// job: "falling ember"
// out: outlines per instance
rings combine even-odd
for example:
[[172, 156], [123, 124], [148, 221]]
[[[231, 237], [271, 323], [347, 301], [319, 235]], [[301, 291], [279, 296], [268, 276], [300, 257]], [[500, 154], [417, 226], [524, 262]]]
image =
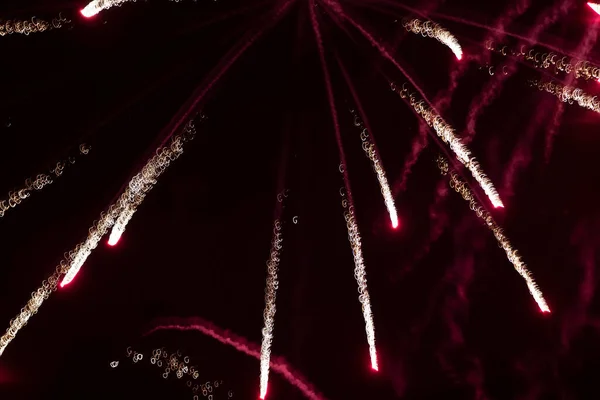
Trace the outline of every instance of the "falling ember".
[[75, 277], [91, 253], [95, 249], [102, 238], [121, 216], [124, 208], [131, 204], [131, 189], [136, 183], [141, 181], [141, 176], [147, 177], [150, 173], [156, 178], [164, 172], [173, 160], [177, 159], [183, 152], [183, 145], [195, 136], [195, 126], [192, 119], [186, 125], [182, 132], [174, 136], [168, 146], [160, 147], [157, 151], [155, 156], [151, 158], [141, 171], [130, 181], [129, 185], [116, 202], [112, 204], [106, 212], [101, 213], [99, 218], [88, 231], [88, 237], [71, 251], [67, 255], [56, 268], [55, 272], [47, 279], [42, 284], [36, 291], [32, 292], [31, 298], [16, 317], [12, 319], [4, 335], [0, 337], [0, 355], [15, 337], [20, 329], [25, 326], [32, 315], [36, 314], [43, 303], [57, 288], [61, 277], [60, 288], [68, 285]]
[[273, 337], [274, 321], [276, 310], [276, 297], [278, 285], [278, 269], [282, 247], [282, 226], [280, 221], [276, 219], [274, 224], [272, 241], [269, 261], [267, 263], [267, 277], [265, 293], [264, 327], [262, 331], [262, 341], [260, 355], [260, 398], [265, 399], [268, 387], [269, 372], [271, 360], [271, 346]]
[[96, 15], [102, 11], [106, 10], [115, 6], [119, 6], [123, 3], [129, 1], [136, 1], [134, 0], [95, 0], [90, 2], [87, 6], [83, 8], [80, 12], [85, 18], [90, 18]]
[[123, 232], [118, 230], [113, 227], [113, 229], [111, 232], [109, 239], [107, 243], [110, 246], [114, 246], [117, 244], [121, 237]]
[[404, 28], [408, 31], [416, 34], [420, 34], [437, 40], [448, 47], [454, 54], [458, 60], [462, 60], [462, 49], [455, 36], [438, 24], [430, 21], [426, 21], [424, 22], [418, 19], [413, 19], [404, 24]]
[[[403, 86], [398, 92], [399, 96], [404, 99], [408, 99], [409, 103], [417, 113], [417, 114], [423, 118], [428, 125], [432, 127], [436, 133], [450, 148], [458, 160], [468, 169], [484, 191], [487, 196], [494, 207], [504, 207], [497, 191], [492, 182], [482, 170], [475, 158], [471, 155], [470, 151], [455, 134], [453, 128], [447, 123], [431, 108], [422, 100], [417, 100], [416, 94], [411, 94], [407, 88]], [[397, 88], [392, 84], [392, 90], [396, 92]]]
[[600, 15], [600, 4], [596, 3], [588, 2], [587, 5], [594, 11], [598, 14]]
[[502, 229], [485, 209], [479, 205], [465, 182], [453, 171], [449, 171], [448, 163], [445, 158], [439, 156], [437, 160], [438, 167], [443, 176], [450, 172], [450, 186], [466, 200], [469, 202], [469, 206], [493, 233], [500, 247], [504, 249], [507, 257], [521, 277], [525, 280], [531, 295], [534, 299], [543, 313], [549, 313], [551, 312], [540, 289], [526, 265], [522, 260], [517, 250], [513, 248], [507, 237], [504, 234]]

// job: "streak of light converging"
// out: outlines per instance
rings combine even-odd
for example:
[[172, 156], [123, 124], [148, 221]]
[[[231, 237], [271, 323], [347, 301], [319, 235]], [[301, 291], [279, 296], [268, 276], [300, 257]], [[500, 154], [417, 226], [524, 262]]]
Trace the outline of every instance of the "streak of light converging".
[[412, 19], [404, 24], [404, 28], [408, 31], [416, 34], [420, 34], [424, 37], [429, 37], [437, 40], [448, 47], [454, 54], [458, 60], [461, 60], [463, 54], [462, 49], [456, 37], [437, 23], [430, 21], [426, 21], [424, 22], [418, 19]]
[[69, 23], [70, 21], [64, 18], [60, 15], [50, 21], [43, 20], [33, 17], [29, 20], [8, 20], [0, 21], [0, 36], [3, 36], [13, 34], [21, 34], [28, 35], [34, 33], [38, 33], [54, 29], [58, 29], [63, 27], [65, 23]]
[[80, 11], [83, 16], [87, 18], [90, 18], [100, 13], [100, 12], [116, 6], [121, 6], [123, 3], [133, 1], [135, 2], [135, 0], [93, 0]]
[[260, 357], [260, 398], [264, 400], [267, 395], [271, 352], [271, 346], [273, 337], [274, 321], [276, 310], [276, 295], [279, 284], [278, 277], [278, 269], [282, 247], [282, 224], [277, 218], [274, 223], [273, 236], [271, 244], [270, 257], [267, 263], [267, 276], [265, 294], [264, 325], [262, 332], [262, 339]]
[[450, 174], [450, 187], [462, 196], [469, 204], [470, 209], [474, 211], [480, 219], [484, 221], [486, 226], [491, 230], [499, 244], [504, 250], [509, 260], [513, 265], [515, 269], [525, 281], [532, 296], [538, 305], [541, 311], [545, 313], [550, 313], [550, 310], [539, 287], [533, 278], [525, 263], [522, 261], [518, 251], [514, 249], [508, 238], [504, 234], [502, 229], [485, 209], [479, 205], [467, 185], [454, 171], [450, 171], [447, 160], [440, 155], [437, 160], [438, 167], [443, 175]]
[[[259, 346], [229, 331], [218, 327], [211, 323], [198, 318], [178, 319], [172, 318], [161, 322], [149, 331], [143, 335], [146, 336], [158, 331], [168, 330], [181, 331], [197, 331], [237, 350], [256, 359], [260, 359], [260, 353]], [[270, 363], [270, 367], [276, 372], [283, 376], [286, 380], [299, 389], [304, 396], [311, 400], [325, 400], [324, 396], [318, 392], [308, 380], [298, 372], [293, 370], [284, 358], [280, 357], [273, 357]]]
[[[444, 142], [448, 144], [458, 160], [468, 169], [484, 191], [494, 207], [504, 207], [502, 202], [494, 186], [488, 177], [481, 169], [478, 163], [468, 149], [454, 133], [453, 128], [447, 123], [431, 108], [427, 106], [423, 100], [418, 100], [415, 94], [409, 92], [405, 84], [399, 92], [400, 97], [404, 99], [408, 98], [410, 104], [419, 115], [434, 129], [436, 133]], [[396, 87], [392, 84], [392, 90], [397, 91]]]
[[370, 140], [370, 136], [368, 131], [361, 120], [359, 115], [353, 110], [351, 110], [354, 117], [354, 125], [360, 129], [361, 131], [360, 137], [362, 142], [362, 147], [365, 153], [372, 163], [373, 168], [376, 173], [377, 177], [384, 200], [391, 222], [393, 228], [396, 229], [399, 225], [398, 217], [396, 208], [383, 165], [374, 143]]
[[557, 97], [560, 101], [572, 104], [575, 102], [581, 107], [586, 108], [600, 114], [600, 100], [595, 96], [584, 92], [582, 89], [567, 85], [563, 85], [557, 82], [550, 81], [548, 82], [544, 82], [537, 80], [530, 80], [529, 82], [531, 86], [535, 87], [541, 91], [545, 91]]
[[173, 137], [169, 146], [159, 148], [156, 155], [149, 160], [140, 173], [133, 178], [125, 191], [116, 202], [111, 205], [106, 212], [101, 212], [99, 220], [95, 222], [89, 230], [88, 237], [69, 252], [56, 268], [54, 273], [46, 280], [42, 284], [37, 290], [33, 292], [30, 299], [17, 316], [10, 321], [7, 331], [0, 339], [0, 357], [8, 345], [15, 337], [19, 330], [26, 325], [31, 316], [37, 313], [43, 302], [57, 289], [60, 278], [64, 276], [59, 286], [63, 287], [72, 281], [90, 254], [95, 249], [102, 238], [119, 217], [124, 207], [129, 204], [130, 190], [132, 183], [141, 181], [143, 176], [147, 174], [154, 174], [159, 170], [158, 177], [170, 164], [174, 160], [182, 154], [184, 143], [194, 138], [195, 130], [194, 124], [191, 119], [181, 133]]
[[[68, 165], [75, 163], [75, 158], [69, 156], [69, 160], [62, 160], [57, 162], [49, 174], [39, 174], [33, 179], [26, 179], [24, 186], [9, 192], [7, 200], [0, 200], [0, 218], [5, 216], [6, 211], [17, 206], [25, 199], [31, 196], [32, 191], [40, 191], [45, 187], [53, 182], [52, 177], [57, 178], [61, 176]], [[86, 144], [80, 144], [79, 149], [80, 153], [84, 155], [88, 154], [90, 150], [90, 146]]]
[[378, 365], [375, 341], [375, 333], [369, 293], [367, 288], [366, 271], [362, 254], [360, 234], [359, 233], [354, 214], [354, 206], [348, 174], [346, 168], [346, 160], [342, 143], [340, 130], [331, 81], [325, 58], [325, 52], [322, 38], [316, 14], [314, 10], [315, 6], [315, 2], [309, 2], [308, 4], [311, 21], [316, 40], [323, 72], [330, 110], [332, 117], [341, 164], [340, 165], [340, 171], [344, 180], [345, 194], [341, 191], [344, 198], [342, 203], [345, 209], [345, 217], [351, 246], [354, 258], [355, 268], [354, 272], [360, 294], [359, 298], [362, 308], [371, 362], [371, 366], [373, 370], [378, 370]]

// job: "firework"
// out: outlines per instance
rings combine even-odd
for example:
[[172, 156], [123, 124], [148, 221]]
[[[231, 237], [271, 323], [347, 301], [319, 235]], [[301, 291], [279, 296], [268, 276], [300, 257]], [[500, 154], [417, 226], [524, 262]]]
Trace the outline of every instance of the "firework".
[[85, 241], [81, 242], [71, 251], [67, 253], [65, 257], [56, 268], [54, 273], [46, 280], [42, 284], [37, 290], [33, 292], [30, 299], [20, 312], [10, 323], [6, 332], [0, 339], [0, 356], [9, 343], [13, 340], [20, 329], [26, 325], [31, 316], [37, 313], [42, 304], [57, 288], [60, 278], [64, 275], [60, 287], [65, 286], [73, 280], [87, 258], [96, 247], [99, 242], [118, 218], [125, 206], [129, 203], [131, 182], [138, 182], [142, 180], [142, 176], [153, 169], [163, 172], [169, 165], [171, 161], [179, 157], [183, 150], [183, 144], [192, 138], [195, 131], [194, 122], [190, 120], [181, 134], [173, 137], [170, 146], [159, 148], [156, 156], [152, 158], [140, 173], [133, 178], [128, 187], [116, 202], [112, 204], [106, 212], [102, 212], [98, 221], [93, 224]]
[[522, 277], [525, 281], [531, 294], [542, 312], [549, 313], [550, 311], [541, 291], [527, 267], [516, 250], [505, 235], [502, 230], [487, 211], [477, 203], [475, 198], [466, 184], [454, 171], [449, 171], [448, 163], [441, 155], [437, 160], [438, 167], [443, 175], [450, 173], [450, 186], [466, 200], [469, 204], [470, 209], [474, 211], [480, 219], [484, 221], [487, 227], [491, 230], [499, 244], [505, 251], [508, 259], [513, 265], [515, 269]]
[[[0, 217], [4, 216], [6, 211], [17, 206], [25, 199], [31, 196], [32, 191], [40, 191], [45, 187], [53, 182], [52, 177], [58, 178], [63, 174], [64, 170], [69, 164], [73, 164], [75, 160], [72, 156], [66, 161], [58, 161], [50, 172], [49, 174], [39, 174], [33, 179], [27, 179], [23, 187], [9, 192], [7, 200], [0, 200]], [[84, 155], [88, 154], [90, 150], [90, 146], [86, 144], [80, 144], [79, 149], [80, 153]]]
[[354, 215], [354, 207], [349, 177], [346, 168], [346, 163], [341, 136], [331, 81], [325, 58], [325, 52], [317, 18], [314, 9], [314, 2], [309, 2], [309, 9], [312, 26], [314, 31], [325, 81], [330, 110], [332, 116], [338, 149], [341, 163], [340, 168], [344, 182], [344, 185], [346, 193], [341, 192], [344, 197], [343, 203], [345, 210], [345, 217], [346, 221], [355, 264], [355, 276], [358, 286], [360, 295], [359, 300], [362, 305], [363, 316], [365, 321], [365, 326], [371, 361], [371, 366], [373, 370], [378, 370], [377, 356], [376, 352], [374, 327], [369, 294], [367, 289], [366, 272], [362, 253], [360, 236]]
[[407, 31], [427, 37], [433, 38], [450, 48], [458, 60], [461, 60], [463, 54], [462, 49], [456, 37], [437, 23], [430, 21], [426, 21], [424, 22], [418, 19], [412, 19], [403, 25]]
[[262, 332], [262, 340], [260, 356], [260, 398], [264, 399], [267, 393], [271, 352], [271, 346], [273, 337], [274, 321], [276, 310], [276, 297], [278, 285], [278, 269], [282, 247], [282, 226], [280, 221], [276, 219], [274, 224], [273, 233], [273, 238], [271, 244], [270, 258], [267, 262], [267, 277], [265, 293], [264, 326]]
[[588, 2], [587, 5], [595, 12], [600, 15], [600, 4], [596, 3]]
[[586, 93], [582, 89], [571, 86], [563, 85], [554, 81], [545, 81], [547, 82], [532, 79], [529, 82], [531, 86], [554, 95], [556, 97], [561, 101], [571, 104], [575, 102], [580, 106], [598, 113], [600, 113], [600, 102], [596, 96]]
[[15, 34], [21, 34], [28, 35], [34, 33], [38, 33], [53, 29], [59, 29], [66, 23], [71, 22], [60, 15], [50, 21], [43, 20], [33, 17], [29, 20], [8, 20], [0, 21], [0, 36]]
[[[431, 108], [427, 106], [423, 100], [417, 100], [416, 94], [411, 94], [404, 84], [399, 94], [402, 99], [409, 99], [409, 103], [414, 109], [425, 121], [431, 127], [433, 127], [436, 133], [444, 142], [448, 144], [458, 160], [468, 169], [487, 195], [494, 207], [504, 207], [502, 202], [494, 186], [488, 177], [481, 169], [478, 163], [468, 149], [454, 133], [453, 128], [447, 123]], [[392, 85], [392, 90], [397, 91], [396, 85]]]
[[80, 11], [84, 17], [89, 18], [94, 16], [103, 11], [116, 6], [121, 6], [123, 3], [133, 1], [135, 2], [135, 0], [93, 0], [86, 6]]

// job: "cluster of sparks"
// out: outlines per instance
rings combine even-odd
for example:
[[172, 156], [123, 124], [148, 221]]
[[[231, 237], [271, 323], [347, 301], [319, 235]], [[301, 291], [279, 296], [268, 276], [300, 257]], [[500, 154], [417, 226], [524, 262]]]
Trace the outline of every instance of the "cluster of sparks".
[[[42, 304], [56, 289], [61, 278], [60, 286], [63, 287], [72, 281], [90, 254], [97, 246], [101, 239], [119, 218], [130, 203], [132, 193], [137, 186], [131, 183], [118, 200], [109, 207], [108, 211], [101, 213], [100, 217], [89, 230], [88, 237], [71, 251], [67, 253], [65, 257], [56, 268], [54, 273], [42, 283], [40, 287], [32, 293], [31, 298], [16, 317], [10, 321], [7, 331], [0, 339], [0, 356], [14, 338], [20, 329], [26, 325], [31, 316], [37, 313]], [[169, 165], [171, 161], [179, 157], [183, 151], [183, 145], [195, 136], [195, 124], [190, 120], [181, 133], [173, 137], [169, 146], [159, 148], [156, 155], [149, 160], [140, 173], [133, 178], [131, 182], [149, 182], [144, 178], [148, 176], [155, 180]]]
[[94, 0], [81, 10], [81, 13], [84, 17], [89, 18], [94, 16], [103, 11], [116, 6], [121, 6], [124, 2], [136, 1], [134, 0]]
[[360, 136], [362, 143], [362, 147], [365, 153], [372, 163], [373, 168], [376, 173], [377, 177], [387, 210], [390, 217], [391, 223], [394, 229], [398, 227], [399, 223], [397, 212], [393, 196], [391, 192], [385, 171], [375, 145], [370, 139], [369, 132], [355, 110], [350, 110], [354, 117], [354, 125], [361, 130]]
[[576, 103], [580, 106], [598, 113], [600, 113], [600, 101], [597, 96], [591, 95], [579, 88], [567, 85], [563, 85], [559, 83], [551, 81], [546, 82], [537, 80], [530, 80], [530, 85], [542, 91], [544, 91], [554, 95], [562, 102], [567, 102], [570, 104]]
[[[513, 248], [509, 240], [504, 234], [502, 228], [497, 224], [493, 218], [476, 200], [468, 186], [459, 176], [456, 172], [450, 170], [450, 187], [462, 196], [469, 204], [470, 209], [474, 211], [478, 217], [484, 221], [486, 226], [492, 231], [498, 243], [505, 251], [508, 259], [513, 265], [515, 269], [522, 277], [525, 281], [531, 294], [542, 312], [549, 313], [550, 310], [539, 287], [533, 278], [525, 263], [522, 260], [517, 250]], [[445, 158], [439, 156], [437, 160], [438, 167], [443, 175], [449, 174], [449, 165]]]
[[370, 297], [367, 285], [366, 271], [362, 249], [361, 238], [355, 216], [354, 211], [354, 207], [348, 199], [343, 188], [341, 188], [340, 193], [342, 197], [342, 205], [344, 209], [344, 217], [348, 232], [348, 237], [351, 247], [355, 264], [354, 275], [358, 285], [359, 299], [362, 308], [371, 362], [372, 369], [377, 371], [379, 369], [375, 342], [375, 331], [371, 306]]
[[[173, 373], [178, 380], [186, 378], [186, 386], [190, 388], [194, 395], [193, 400], [199, 400], [199, 393], [211, 400], [213, 399], [213, 393], [219, 389], [224, 387], [222, 380], [218, 381], [208, 381], [202, 384], [197, 383], [200, 376], [197, 366], [190, 365], [190, 356], [185, 356], [178, 350], [173, 353], [169, 353], [164, 347], [154, 349], [149, 360], [152, 365], [161, 369], [162, 373], [161, 375], [164, 379], [168, 379]], [[130, 346], [126, 350], [126, 357], [131, 359], [132, 363], [136, 364], [145, 358], [143, 353], [133, 350]], [[112, 361], [109, 366], [116, 368], [120, 365], [119, 361]], [[227, 394], [228, 399], [233, 398], [233, 393], [230, 389]]]
[[21, 34], [26, 35], [43, 32], [52, 29], [59, 29], [66, 23], [71, 22], [60, 15], [50, 21], [43, 20], [35, 17], [28, 20], [12, 20], [0, 21], [0, 36], [15, 34]]
[[[399, 92], [400, 97], [404, 99], [408, 99], [410, 104], [414, 109], [436, 133], [444, 142], [448, 144], [458, 160], [469, 170], [486, 194], [494, 207], [504, 207], [497, 191], [491, 181], [483, 171], [474, 157], [472, 157], [469, 150], [454, 133], [454, 129], [447, 123], [430, 107], [423, 100], [419, 100], [415, 94], [409, 92], [406, 83]], [[396, 92], [397, 90], [396, 86], [392, 84], [392, 90]]]
[[526, 49], [524, 45], [518, 50], [512, 49], [505, 45], [499, 45], [489, 40], [486, 44], [487, 49], [495, 52], [504, 56], [511, 55], [518, 58], [521, 58], [531, 64], [535, 67], [541, 69], [548, 69], [553, 68], [555, 74], [561, 72], [567, 75], [573, 74], [576, 79], [593, 80], [600, 80], [600, 68], [586, 60], [579, 60], [551, 51], [541, 51], [533, 49]]
[[462, 49], [457, 39], [454, 35], [437, 23], [430, 21], [422, 21], [418, 19], [412, 19], [403, 24], [404, 28], [409, 32], [420, 34], [424, 37], [429, 37], [437, 40], [448, 47], [454, 54], [458, 60], [461, 60], [463, 54]]
[[[282, 233], [282, 224], [277, 218], [274, 223], [273, 233], [273, 237], [271, 242], [270, 257], [267, 263], [267, 275], [265, 293], [264, 326], [262, 330], [262, 339], [260, 357], [260, 398], [264, 399], [267, 395], [271, 353], [271, 344], [272, 344], [276, 310], [276, 297], [279, 284], [278, 277], [278, 271], [283, 240]], [[278, 196], [278, 200], [284, 197]]]
[[[9, 209], [14, 208], [27, 198], [31, 196], [31, 192], [41, 190], [45, 187], [53, 182], [52, 177], [60, 177], [63, 173], [66, 166], [75, 162], [75, 159], [71, 157], [66, 161], [58, 161], [50, 172], [50, 174], [39, 174], [34, 178], [28, 178], [22, 187], [9, 192], [7, 200], [0, 200], [0, 218], [4, 216]], [[88, 154], [90, 150], [90, 146], [86, 144], [80, 144], [79, 149], [80, 153], [84, 155]]]

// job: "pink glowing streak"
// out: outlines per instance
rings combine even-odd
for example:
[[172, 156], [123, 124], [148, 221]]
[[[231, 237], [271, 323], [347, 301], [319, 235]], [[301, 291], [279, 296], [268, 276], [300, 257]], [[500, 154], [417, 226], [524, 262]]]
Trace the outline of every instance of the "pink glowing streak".
[[[161, 330], [192, 331], [197, 331], [218, 341], [223, 344], [228, 345], [245, 354], [260, 360], [260, 346], [254, 343], [250, 342], [246, 339], [231, 332], [218, 327], [211, 323], [200, 318], [197, 317], [193, 318], [171, 318], [156, 326], [143, 335], [147, 336]], [[298, 372], [293, 370], [292, 368], [283, 357], [272, 357], [270, 363], [271, 369], [283, 376], [289, 382], [301, 391], [306, 398], [313, 400], [327, 400], [324, 396], [318, 392], [308, 380]]]
[[595, 12], [600, 15], [600, 4], [596, 3], [588, 2], [587, 5]]

